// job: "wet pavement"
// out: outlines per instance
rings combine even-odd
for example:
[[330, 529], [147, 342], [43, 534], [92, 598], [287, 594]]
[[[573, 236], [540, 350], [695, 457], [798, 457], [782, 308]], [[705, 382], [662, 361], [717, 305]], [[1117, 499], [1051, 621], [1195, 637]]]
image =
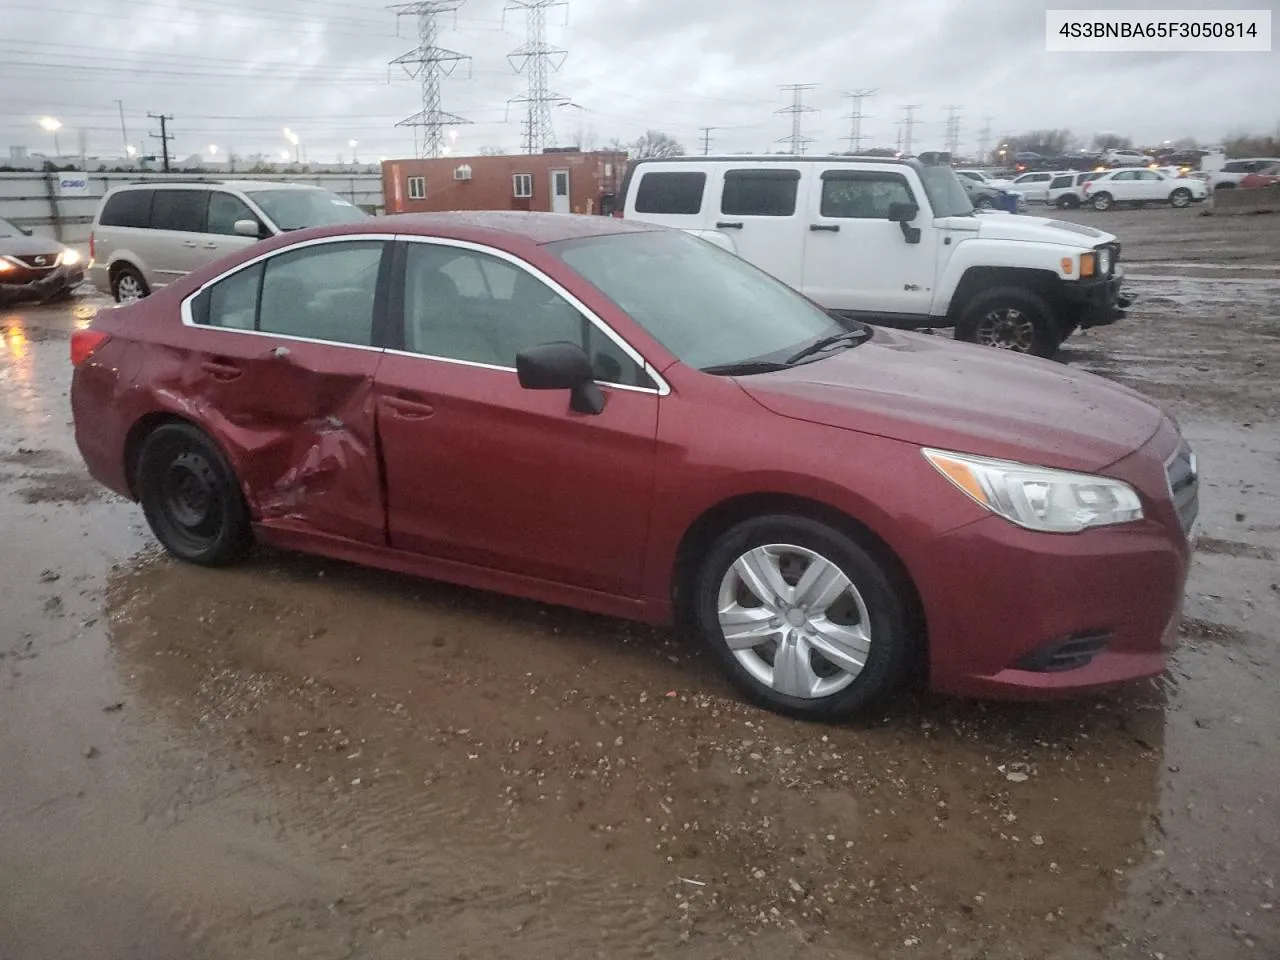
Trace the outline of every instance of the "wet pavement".
[[1206, 489], [1182, 642], [1165, 677], [1101, 697], [1057, 705], [986, 705], [910, 694], [890, 710], [851, 725], [804, 725], [742, 706], [696, 646], [668, 632], [299, 556], [262, 552], [240, 567], [219, 572], [179, 565], [157, 552], [136, 507], [97, 488], [81, 469], [69, 427], [67, 337], [100, 300], [0, 314], [0, 743], [0, 958], [186, 958], [658, 957], [1025, 958], [1280, 958], [1280, 720], [1275, 692], [1280, 640], [1280, 217], [1200, 217], [1192, 210], [1069, 214], [1120, 233], [1138, 308], [1121, 324], [1072, 338], [1062, 359], [1142, 389], [1173, 410], [1199, 452]]

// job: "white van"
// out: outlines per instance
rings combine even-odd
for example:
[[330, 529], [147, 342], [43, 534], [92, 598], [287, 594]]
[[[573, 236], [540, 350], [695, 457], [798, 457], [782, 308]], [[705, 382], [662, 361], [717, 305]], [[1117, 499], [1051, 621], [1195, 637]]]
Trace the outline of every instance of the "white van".
[[622, 216], [688, 230], [730, 250], [797, 289], [831, 312], [881, 324], [907, 328], [955, 327], [956, 338], [1048, 357], [1073, 330], [1115, 322], [1129, 302], [1121, 296], [1120, 246], [1113, 235], [1074, 223], [1000, 213], [976, 214], [950, 165], [861, 157], [772, 157], [673, 158], [636, 161], [628, 170], [619, 205]]

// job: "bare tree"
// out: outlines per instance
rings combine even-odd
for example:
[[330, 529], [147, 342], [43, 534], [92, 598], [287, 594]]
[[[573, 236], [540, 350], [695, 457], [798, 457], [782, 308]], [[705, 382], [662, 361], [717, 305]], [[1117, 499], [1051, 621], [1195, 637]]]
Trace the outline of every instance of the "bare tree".
[[631, 145], [630, 150], [633, 157], [637, 159], [677, 157], [686, 155], [685, 148], [673, 137], [665, 133], [654, 130], [649, 130]]
[[1132, 138], [1105, 132], [1103, 133], [1095, 133], [1093, 137], [1093, 146], [1100, 151], [1115, 149], [1133, 149], [1133, 143]]

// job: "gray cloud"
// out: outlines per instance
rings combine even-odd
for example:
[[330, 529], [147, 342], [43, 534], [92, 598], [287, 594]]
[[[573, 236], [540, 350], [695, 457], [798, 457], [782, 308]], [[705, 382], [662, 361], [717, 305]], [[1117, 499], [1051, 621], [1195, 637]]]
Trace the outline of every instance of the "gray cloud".
[[[570, 54], [552, 86], [581, 107], [555, 110], [559, 140], [631, 140], [648, 126], [669, 131], [693, 148], [702, 126], [713, 126], [716, 150], [768, 150], [790, 131], [781, 84], [814, 83], [804, 129], [818, 151], [839, 148], [847, 127], [842, 90], [872, 86], [880, 92], [866, 104], [865, 134], [880, 145], [893, 145], [903, 104], [919, 103], [916, 144], [941, 147], [946, 103], [962, 105], [962, 145], [973, 149], [984, 117], [992, 117], [993, 135], [1040, 127], [1067, 127], [1086, 138], [1096, 131], [1117, 130], [1147, 143], [1189, 135], [1211, 142], [1239, 128], [1270, 132], [1280, 119], [1273, 104], [1280, 79], [1277, 54], [1046, 54], [1043, 9], [1104, 4], [994, 0], [710, 0], [574, 0], [549, 14], [550, 39]], [[412, 152], [412, 133], [393, 124], [420, 108], [416, 84], [386, 62], [413, 47], [411, 20], [397, 38], [392, 14], [369, 0], [281, 0], [254, 8], [245, 0], [0, 0], [0, 142], [42, 150], [53, 145], [35, 119], [45, 113], [61, 119], [64, 151], [83, 128], [93, 153], [121, 150], [117, 99], [124, 103], [129, 140], [143, 145], [150, 111], [174, 114], [175, 151], [183, 156], [213, 144], [242, 153], [288, 150], [282, 127], [298, 131], [313, 161], [349, 154], [348, 139], [358, 139], [363, 160]], [[506, 102], [524, 90], [505, 55], [524, 41], [522, 16], [503, 12], [503, 0], [467, 0], [456, 17], [445, 20], [439, 42], [475, 58], [444, 83], [443, 107], [474, 122], [458, 129], [460, 153], [491, 145], [519, 148], [519, 116]], [[1199, 0], [1200, 7], [1234, 8], [1245, 0]], [[1126, 0], [1125, 7], [1160, 8], [1165, 3]]]

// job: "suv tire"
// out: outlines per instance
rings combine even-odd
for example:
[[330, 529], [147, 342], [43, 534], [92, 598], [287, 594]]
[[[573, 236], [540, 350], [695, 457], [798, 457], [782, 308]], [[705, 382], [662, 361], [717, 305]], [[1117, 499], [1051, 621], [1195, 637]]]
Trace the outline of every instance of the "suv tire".
[[1177, 188], [1170, 194], [1170, 204], [1176, 208], [1185, 208], [1192, 202], [1192, 196], [1189, 190], [1185, 188]]
[[983, 291], [974, 296], [964, 308], [955, 328], [955, 339], [1045, 358], [1052, 357], [1063, 339], [1057, 328], [1052, 308], [1044, 298], [1034, 291], [1023, 287], [1002, 287]]
[[1098, 211], [1105, 211], [1111, 209], [1115, 202], [1111, 194], [1104, 191], [1093, 195], [1091, 203], [1094, 209]]
[[[770, 515], [745, 521], [728, 530], [710, 548], [697, 572], [692, 596], [694, 620], [703, 638], [735, 687], [750, 701], [763, 708], [805, 719], [828, 719], [846, 716], [872, 707], [904, 682], [916, 645], [902, 589], [881, 560], [845, 534], [817, 520], [789, 515]], [[736, 629], [743, 636], [731, 643], [725, 633]], [[801, 593], [806, 575], [810, 576], [809, 589]], [[782, 655], [788, 659], [780, 675]]]
[[149, 287], [139, 271], [130, 264], [124, 263], [113, 268], [111, 274], [111, 290], [117, 303], [129, 303], [144, 298], [150, 294]]

